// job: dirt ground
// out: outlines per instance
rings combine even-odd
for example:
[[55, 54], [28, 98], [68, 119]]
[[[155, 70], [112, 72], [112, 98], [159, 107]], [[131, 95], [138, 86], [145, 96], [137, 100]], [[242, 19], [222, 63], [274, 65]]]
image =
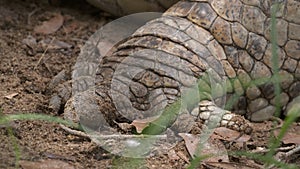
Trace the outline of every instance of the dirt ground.
[[[76, 59], [85, 41], [98, 29], [103, 25], [112, 19], [107, 14], [103, 13], [79, 0], [74, 1], [70, 0], [59, 6], [48, 5], [47, 1], [21, 0], [0, 0], [0, 107], [4, 115], [27, 113], [37, 113], [55, 116], [62, 116], [51, 113], [48, 107], [49, 99], [51, 95], [47, 90], [47, 86], [52, 77], [62, 70], [70, 70]], [[164, 154], [146, 159], [146, 165], [139, 164], [144, 160], [133, 160], [137, 163], [132, 163], [130, 167], [124, 165], [132, 159], [121, 158], [110, 154], [87, 139], [69, 134], [60, 128], [58, 124], [50, 123], [42, 121], [16, 121], [7, 125], [0, 125], [0, 168], [17, 168], [16, 162], [19, 162], [21, 168], [185, 168], [189, 165], [190, 157], [184, 144], [180, 143], [175, 149], [175, 155]], [[63, 16], [63, 24], [61, 28], [50, 34], [40, 34], [35, 28], [45, 22], [58, 15]], [[269, 140], [270, 132], [264, 132], [256, 131], [251, 137], [252, 144], [247, 144], [247, 150], [256, 150], [260, 147], [266, 146]], [[237, 167], [242, 168], [247, 165], [251, 168], [258, 168], [262, 167], [261, 163], [231, 156], [231, 161]], [[300, 168], [300, 159], [299, 152], [286, 162], [297, 164]], [[272, 126], [272, 122], [267, 122], [255, 125], [264, 130], [269, 130]], [[300, 126], [295, 124], [291, 130], [300, 135]], [[208, 164], [198, 168], [216, 168], [216, 165]], [[50, 42], [57, 42], [56, 46], [51, 46]], [[285, 148], [294, 144], [286, 143]], [[221, 167], [226, 168], [225, 162]], [[61, 46], [59, 42], [64, 42]]]

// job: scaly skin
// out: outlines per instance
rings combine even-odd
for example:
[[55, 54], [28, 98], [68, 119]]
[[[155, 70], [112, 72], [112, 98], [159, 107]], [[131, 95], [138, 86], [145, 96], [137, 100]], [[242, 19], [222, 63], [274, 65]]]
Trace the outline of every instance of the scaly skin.
[[[93, 89], [80, 93], [80, 97], [85, 97], [87, 102], [96, 102], [98, 106], [93, 113], [77, 115], [73, 108], [77, 106], [76, 99], [72, 98], [66, 106], [66, 117], [73, 119], [82, 120], [90, 125], [106, 119], [113, 125], [114, 120], [122, 121], [147, 118], [163, 107], [175, 101], [183, 91], [192, 85], [209, 69], [214, 70], [219, 78], [227, 78], [227, 101], [236, 94], [241, 95], [230, 110], [245, 115], [250, 121], [263, 121], [272, 117], [276, 110], [275, 87], [271, 80], [274, 73], [272, 62], [270, 34], [271, 1], [260, 2], [255, 0], [234, 0], [230, 3], [220, 0], [191, 1], [180, 1], [165, 12], [163, 16], [148, 23], [140, 28], [114, 51], [110, 55], [106, 56], [101, 60], [96, 76], [95, 96]], [[282, 78], [280, 84], [281, 88], [279, 102], [283, 114], [291, 104], [299, 104], [300, 84], [300, 2], [295, 0], [287, 0], [279, 4], [279, 10], [276, 15], [277, 16], [278, 58], [279, 74]], [[130, 78], [116, 77], [115, 72], [121, 72], [120, 67], [131, 69], [145, 68], [147, 70], [139, 72]], [[192, 107], [188, 109], [187, 117], [202, 118], [200, 105], [200, 115], [194, 112]], [[260, 78], [267, 79], [264, 83], [256, 84], [250, 83]], [[128, 57], [138, 52], [139, 56]], [[99, 124], [90, 128], [100, 128]], [[213, 85], [206, 81], [209, 88]], [[132, 104], [133, 109], [127, 108]]]
[[173, 4], [180, 0], [87, 0], [89, 3], [103, 10], [116, 16], [122, 16], [134, 13], [141, 12], [162, 12], [169, 8], [172, 4]]

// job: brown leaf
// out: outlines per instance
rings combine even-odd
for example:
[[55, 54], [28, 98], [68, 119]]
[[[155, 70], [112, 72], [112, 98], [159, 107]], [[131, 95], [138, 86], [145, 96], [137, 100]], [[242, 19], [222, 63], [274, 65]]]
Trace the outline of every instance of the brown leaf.
[[210, 137], [208, 141], [203, 146], [201, 153], [201, 155], [214, 155], [210, 157], [203, 160], [203, 162], [229, 162], [229, 158], [227, 152], [227, 151], [224, 145], [220, 140], [216, 139], [212, 139], [212, 137]]
[[46, 39], [41, 40], [38, 44], [43, 48], [43, 50], [53, 51], [63, 49], [69, 49], [73, 46], [65, 42], [55, 39], [50, 39], [48, 38]]
[[37, 42], [36, 38], [30, 35], [28, 35], [24, 40], [23, 38], [22, 43], [26, 45], [28, 47], [32, 49], [37, 45]]
[[137, 133], [141, 133], [143, 130], [144, 129], [152, 122], [156, 120], [156, 119], [160, 117], [158, 116], [153, 116], [155, 117], [151, 117], [143, 119], [134, 120], [131, 124], [132, 125], [136, 128]]
[[196, 154], [198, 148], [198, 144], [200, 140], [199, 136], [193, 135], [194, 134], [182, 133], [177, 134], [182, 137], [184, 139], [185, 143], [185, 145], [188, 151], [192, 158], [194, 158]]
[[54, 17], [47, 21], [45, 21], [41, 24], [43, 25], [36, 26], [34, 29], [34, 32], [40, 34], [50, 34], [55, 32], [63, 25], [64, 19], [62, 15], [60, 14], [56, 14]]
[[[285, 133], [284, 137], [282, 138], [282, 142], [285, 144], [298, 144], [299, 146], [300, 142], [300, 134], [298, 133], [293, 133], [289, 131], [290, 132]], [[277, 138], [280, 132], [280, 130], [276, 130], [275, 129], [274, 134]]]
[[218, 139], [228, 141], [243, 142], [247, 142], [251, 138], [250, 136], [245, 134], [241, 135], [241, 133], [237, 131], [229, 129], [225, 127], [219, 127], [214, 130], [214, 135], [213, 137]]
[[22, 169], [63, 169], [61, 168], [68, 169], [72, 169], [76, 168], [68, 163], [58, 160], [43, 160], [41, 161], [35, 161], [37, 162], [29, 161], [20, 161], [19, 163]]
[[180, 136], [184, 139], [186, 147], [188, 151], [192, 158], [196, 158], [194, 157], [199, 156], [207, 155], [210, 156], [202, 161], [207, 162], [221, 162], [219, 161], [225, 162], [229, 162], [229, 160], [226, 149], [222, 142], [219, 140], [215, 140], [210, 137], [206, 142], [201, 145], [201, 152], [199, 155], [197, 152], [199, 147], [200, 137], [195, 135], [184, 133], [179, 133], [178, 135]]

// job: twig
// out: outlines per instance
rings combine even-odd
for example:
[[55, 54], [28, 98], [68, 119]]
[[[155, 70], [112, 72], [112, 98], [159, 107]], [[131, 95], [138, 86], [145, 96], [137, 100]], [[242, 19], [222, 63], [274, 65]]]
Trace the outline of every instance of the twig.
[[[280, 147], [274, 150], [277, 152], [280, 151], [286, 151], [291, 150], [295, 148], [294, 144], [293, 146], [285, 147]], [[256, 150], [250, 151], [253, 153], [266, 153], [270, 151], [270, 149], [263, 149], [261, 150]]]
[[[300, 145], [296, 146], [298, 147], [293, 146], [295, 147], [291, 150], [285, 153], [281, 156], [282, 157], [278, 159], [278, 161], [282, 161], [285, 160], [292, 155], [298, 152], [300, 152]], [[276, 166], [273, 164], [271, 165], [265, 168], [270, 169]]]
[[286, 153], [285, 153], [284, 157], [286, 158], [298, 152], [300, 152], [300, 145], [297, 146], [297, 147], [291, 150]]
[[34, 15], [37, 11], [41, 10], [41, 8], [37, 8], [35, 9], [31, 12], [28, 14], [27, 19], [27, 24], [30, 25], [31, 23], [31, 19], [30, 19], [32, 15]]
[[47, 47], [40, 58], [39, 59], [37, 63], [34, 68], [35, 71], [38, 65], [39, 65], [41, 61], [44, 57], [49, 48], [49, 47], [53, 42], [55, 39], [55, 37], [53, 37], [51, 41], [48, 45]]
[[107, 134], [109, 135], [101, 134], [96, 134], [90, 133], [92, 134], [87, 134], [83, 132], [78, 130], [74, 130], [67, 127], [63, 125], [60, 125], [61, 128], [67, 132], [74, 135], [87, 138], [93, 138], [98, 139], [96, 138], [107, 139], [119, 139], [136, 138], [150, 138], [163, 139], [167, 139], [167, 135], [132, 135], [114, 134]]
[[91, 135], [90, 137], [96, 138], [107, 139], [117, 139], [122, 140], [120, 139], [135, 138], [150, 138], [163, 139], [167, 139], [167, 135], [126, 135], [118, 134], [106, 135], [101, 134], [97, 135]]
[[70, 134], [75, 135], [80, 137], [89, 138], [89, 136], [85, 133], [81, 131], [77, 130], [74, 130], [70, 128], [65, 126], [65, 125], [60, 124], [60, 127], [64, 130]]

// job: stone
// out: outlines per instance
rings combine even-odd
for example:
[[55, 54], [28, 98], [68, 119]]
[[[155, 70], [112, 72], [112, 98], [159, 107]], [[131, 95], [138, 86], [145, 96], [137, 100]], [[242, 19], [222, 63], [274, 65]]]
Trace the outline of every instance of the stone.
[[267, 120], [271, 118], [274, 114], [276, 110], [276, 108], [275, 107], [270, 105], [270, 106], [265, 107], [265, 108], [251, 114], [250, 119], [251, 121], [256, 122], [262, 122]]
[[259, 99], [256, 99], [250, 102], [248, 106], [250, 112], [255, 112], [264, 108], [268, 106], [268, 101], [266, 99], [262, 98], [257, 98]]

